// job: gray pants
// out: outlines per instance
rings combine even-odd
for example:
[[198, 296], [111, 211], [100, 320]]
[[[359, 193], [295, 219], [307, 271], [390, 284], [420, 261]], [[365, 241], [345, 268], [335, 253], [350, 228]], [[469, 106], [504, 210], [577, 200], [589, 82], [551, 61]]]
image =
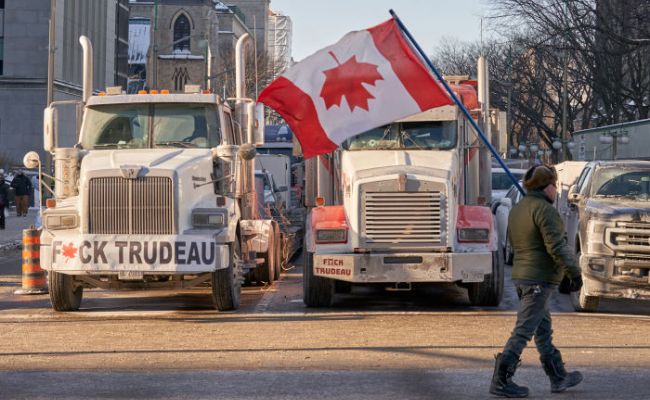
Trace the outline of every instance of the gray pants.
[[551, 318], [548, 305], [552, 293], [557, 290], [557, 285], [542, 283], [535, 284], [521, 284], [517, 285], [517, 293], [520, 300], [516, 323], [511, 335], [504, 348], [504, 353], [507, 352], [518, 359], [529, 342], [534, 336], [536, 347], [541, 357], [553, 355], [556, 349], [552, 342], [552, 327]]

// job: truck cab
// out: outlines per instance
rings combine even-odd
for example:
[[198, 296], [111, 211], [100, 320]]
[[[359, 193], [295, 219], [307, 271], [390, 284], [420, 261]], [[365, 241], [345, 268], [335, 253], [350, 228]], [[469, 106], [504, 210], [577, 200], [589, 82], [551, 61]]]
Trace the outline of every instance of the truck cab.
[[478, 185], [482, 179], [490, 179], [490, 170], [481, 172], [476, 164], [477, 152], [471, 148], [476, 142], [468, 124], [455, 106], [443, 106], [363, 133], [344, 142], [334, 156], [317, 160], [321, 171], [316, 174], [320, 183], [331, 177], [330, 190], [320, 190], [331, 198], [319, 198], [321, 204], [312, 209], [307, 232], [307, 261], [305, 269], [305, 303], [309, 306], [330, 306], [336, 288], [352, 285], [380, 284], [391, 290], [410, 290], [413, 285], [448, 282], [467, 287], [471, 303], [477, 305], [496, 305], [500, 302], [503, 286], [503, 267], [499, 257], [493, 217], [487, 204], [479, 206]]

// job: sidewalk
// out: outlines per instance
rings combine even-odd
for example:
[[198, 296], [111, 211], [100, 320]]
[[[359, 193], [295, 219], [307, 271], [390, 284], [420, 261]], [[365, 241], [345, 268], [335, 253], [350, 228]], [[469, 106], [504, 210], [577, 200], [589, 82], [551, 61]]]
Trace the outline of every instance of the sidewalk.
[[18, 247], [22, 242], [22, 231], [29, 228], [31, 225], [35, 225], [38, 213], [38, 208], [30, 208], [26, 217], [17, 217], [14, 210], [9, 210], [9, 215], [5, 220], [5, 230], [0, 230], [0, 251], [10, 248]]

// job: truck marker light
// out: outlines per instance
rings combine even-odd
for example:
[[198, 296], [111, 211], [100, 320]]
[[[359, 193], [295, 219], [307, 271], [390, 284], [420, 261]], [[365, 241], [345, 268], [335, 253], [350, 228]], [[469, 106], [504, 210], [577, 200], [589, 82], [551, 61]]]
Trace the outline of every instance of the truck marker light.
[[52, 198], [48, 198], [47, 200], [46, 198], [46, 207], [49, 208], [56, 208], [56, 199]]
[[136, 93], [139, 94], [147, 94], [147, 91], [145, 90], [140, 90]]
[[150, 94], [159, 94], [159, 91], [155, 89], [151, 89], [153, 90], [150, 90]]
[[98, 96], [106, 96], [107, 94], [106, 92], [102, 91], [101, 90], [98, 94]]
[[324, 206], [325, 205], [325, 201], [324, 197], [320, 196], [318, 196], [317, 198], [316, 196], [315, 202], [318, 207]]
[[161, 90], [160, 89], [160, 94], [170, 94], [169, 90], [165, 89]]

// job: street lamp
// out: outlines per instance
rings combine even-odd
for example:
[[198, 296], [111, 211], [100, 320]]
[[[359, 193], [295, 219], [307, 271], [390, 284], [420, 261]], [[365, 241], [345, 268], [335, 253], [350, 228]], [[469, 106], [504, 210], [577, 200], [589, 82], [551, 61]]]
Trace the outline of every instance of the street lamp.
[[618, 144], [628, 144], [630, 141], [627, 131], [609, 131], [604, 133], [600, 136], [599, 141], [603, 144], [612, 144], [612, 159], [616, 160], [617, 156], [617, 152]]

